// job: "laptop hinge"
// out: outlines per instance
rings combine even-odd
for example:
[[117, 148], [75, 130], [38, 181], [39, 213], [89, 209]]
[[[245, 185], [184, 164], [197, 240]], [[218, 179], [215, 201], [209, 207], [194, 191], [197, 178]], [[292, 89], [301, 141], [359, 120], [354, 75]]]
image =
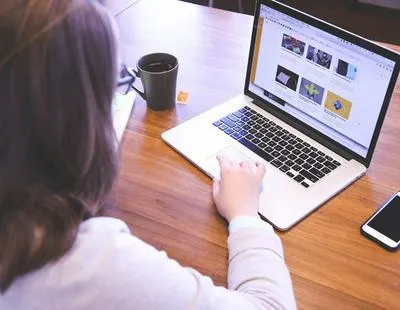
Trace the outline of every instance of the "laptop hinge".
[[302, 133], [333, 151], [347, 160], [354, 158], [347, 152], [342, 148], [326, 140], [327, 139], [316, 133], [312, 130], [308, 129], [302, 124], [287, 116], [281, 113], [274, 107], [272, 103], [268, 102], [268, 105], [257, 100], [253, 98], [253, 103], [262, 109], [265, 110], [281, 120]]

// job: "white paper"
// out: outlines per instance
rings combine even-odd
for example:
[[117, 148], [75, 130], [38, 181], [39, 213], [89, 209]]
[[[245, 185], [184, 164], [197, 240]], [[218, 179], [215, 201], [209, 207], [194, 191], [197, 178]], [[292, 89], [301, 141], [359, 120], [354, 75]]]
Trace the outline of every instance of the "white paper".
[[112, 110], [113, 116], [113, 121], [114, 127], [119, 144], [120, 143], [125, 130], [127, 126], [132, 109], [134, 102], [136, 98], [136, 92], [130, 91], [127, 95], [123, 95], [117, 92], [114, 99], [113, 104]]

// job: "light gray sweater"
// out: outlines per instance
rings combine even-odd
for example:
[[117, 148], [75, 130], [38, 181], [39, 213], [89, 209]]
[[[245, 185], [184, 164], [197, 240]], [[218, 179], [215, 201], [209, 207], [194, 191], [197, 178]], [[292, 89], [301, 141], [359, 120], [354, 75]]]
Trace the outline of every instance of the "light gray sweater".
[[247, 309], [295, 309], [296, 307], [290, 275], [284, 261], [280, 239], [273, 231], [255, 227], [243, 227], [231, 233], [228, 240], [229, 260], [228, 289], [214, 285], [211, 279], [190, 268], [184, 268], [176, 261], [168, 258], [165, 252], [158, 250], [132, 235], [126, 224], [117, 219], [104, 217], [90, 219], [82, 223], [74, 247], [58, 262], [48, 264], [41, 269], [30, 273], [16, 280], [4, 295], [0, 295], [0, 310], [25, 310], [92, 309], [96, 310], [109, 309], [161, 309], [165, 310], [192, 309]]

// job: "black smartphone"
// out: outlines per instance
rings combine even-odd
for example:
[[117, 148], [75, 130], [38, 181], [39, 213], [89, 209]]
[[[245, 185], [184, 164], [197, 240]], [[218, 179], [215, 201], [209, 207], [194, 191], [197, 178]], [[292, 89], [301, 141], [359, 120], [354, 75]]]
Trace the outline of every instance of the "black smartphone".
[[387, 249], [391, 251], [395, 251], [399, 248], [400, 242], [400, 191], [392, 197], [361, 226], [361, 233], [372, 240], [376, 242]]

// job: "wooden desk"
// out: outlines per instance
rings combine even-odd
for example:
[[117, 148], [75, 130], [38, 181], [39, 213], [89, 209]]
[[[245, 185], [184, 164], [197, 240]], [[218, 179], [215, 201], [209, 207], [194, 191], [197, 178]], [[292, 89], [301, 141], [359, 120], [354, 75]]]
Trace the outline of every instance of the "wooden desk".
[[[217, 284], [225, 285], [227, 272], [227, 224], [218, 216], [211, 198], [211, 180], [177, 153], [162, 142], [160, 136], [162, 132], [242, 92], [245, 75], [252, 23], [251, 17], [175, 1], [161, 1], [141, 0], [120, 14], [116, 19], [121, 27], [122, 56], [125, 61], [133, 65], [142, 54], [158, 51], [165, 51], [175, 54], [180, 61], [178, 89], [190, 91], [189, 105], [178, 105], [175, 110], [166, 112], [147, 111], [144, 100], [137, 100], [123, 141], [121, 170], [113, 198], [114, 207], [108, 207], [106, 214], [120, 218], [128, 223], [134, 234], [160, 249], [166, 250], [170, 256], [185, 265], [193, 267], [210, 276]], [[288, 232], [280, 234], [286, 250], [286, 259], [293, 277], [295, 292], [300, 309], [400, 309], [400, 252], [391, 254], [359, 234], [360, 225], [388, 198], [400, 187], [400, 89], [398, 85], [386, 119], [371, 167], [365, 176]]]

